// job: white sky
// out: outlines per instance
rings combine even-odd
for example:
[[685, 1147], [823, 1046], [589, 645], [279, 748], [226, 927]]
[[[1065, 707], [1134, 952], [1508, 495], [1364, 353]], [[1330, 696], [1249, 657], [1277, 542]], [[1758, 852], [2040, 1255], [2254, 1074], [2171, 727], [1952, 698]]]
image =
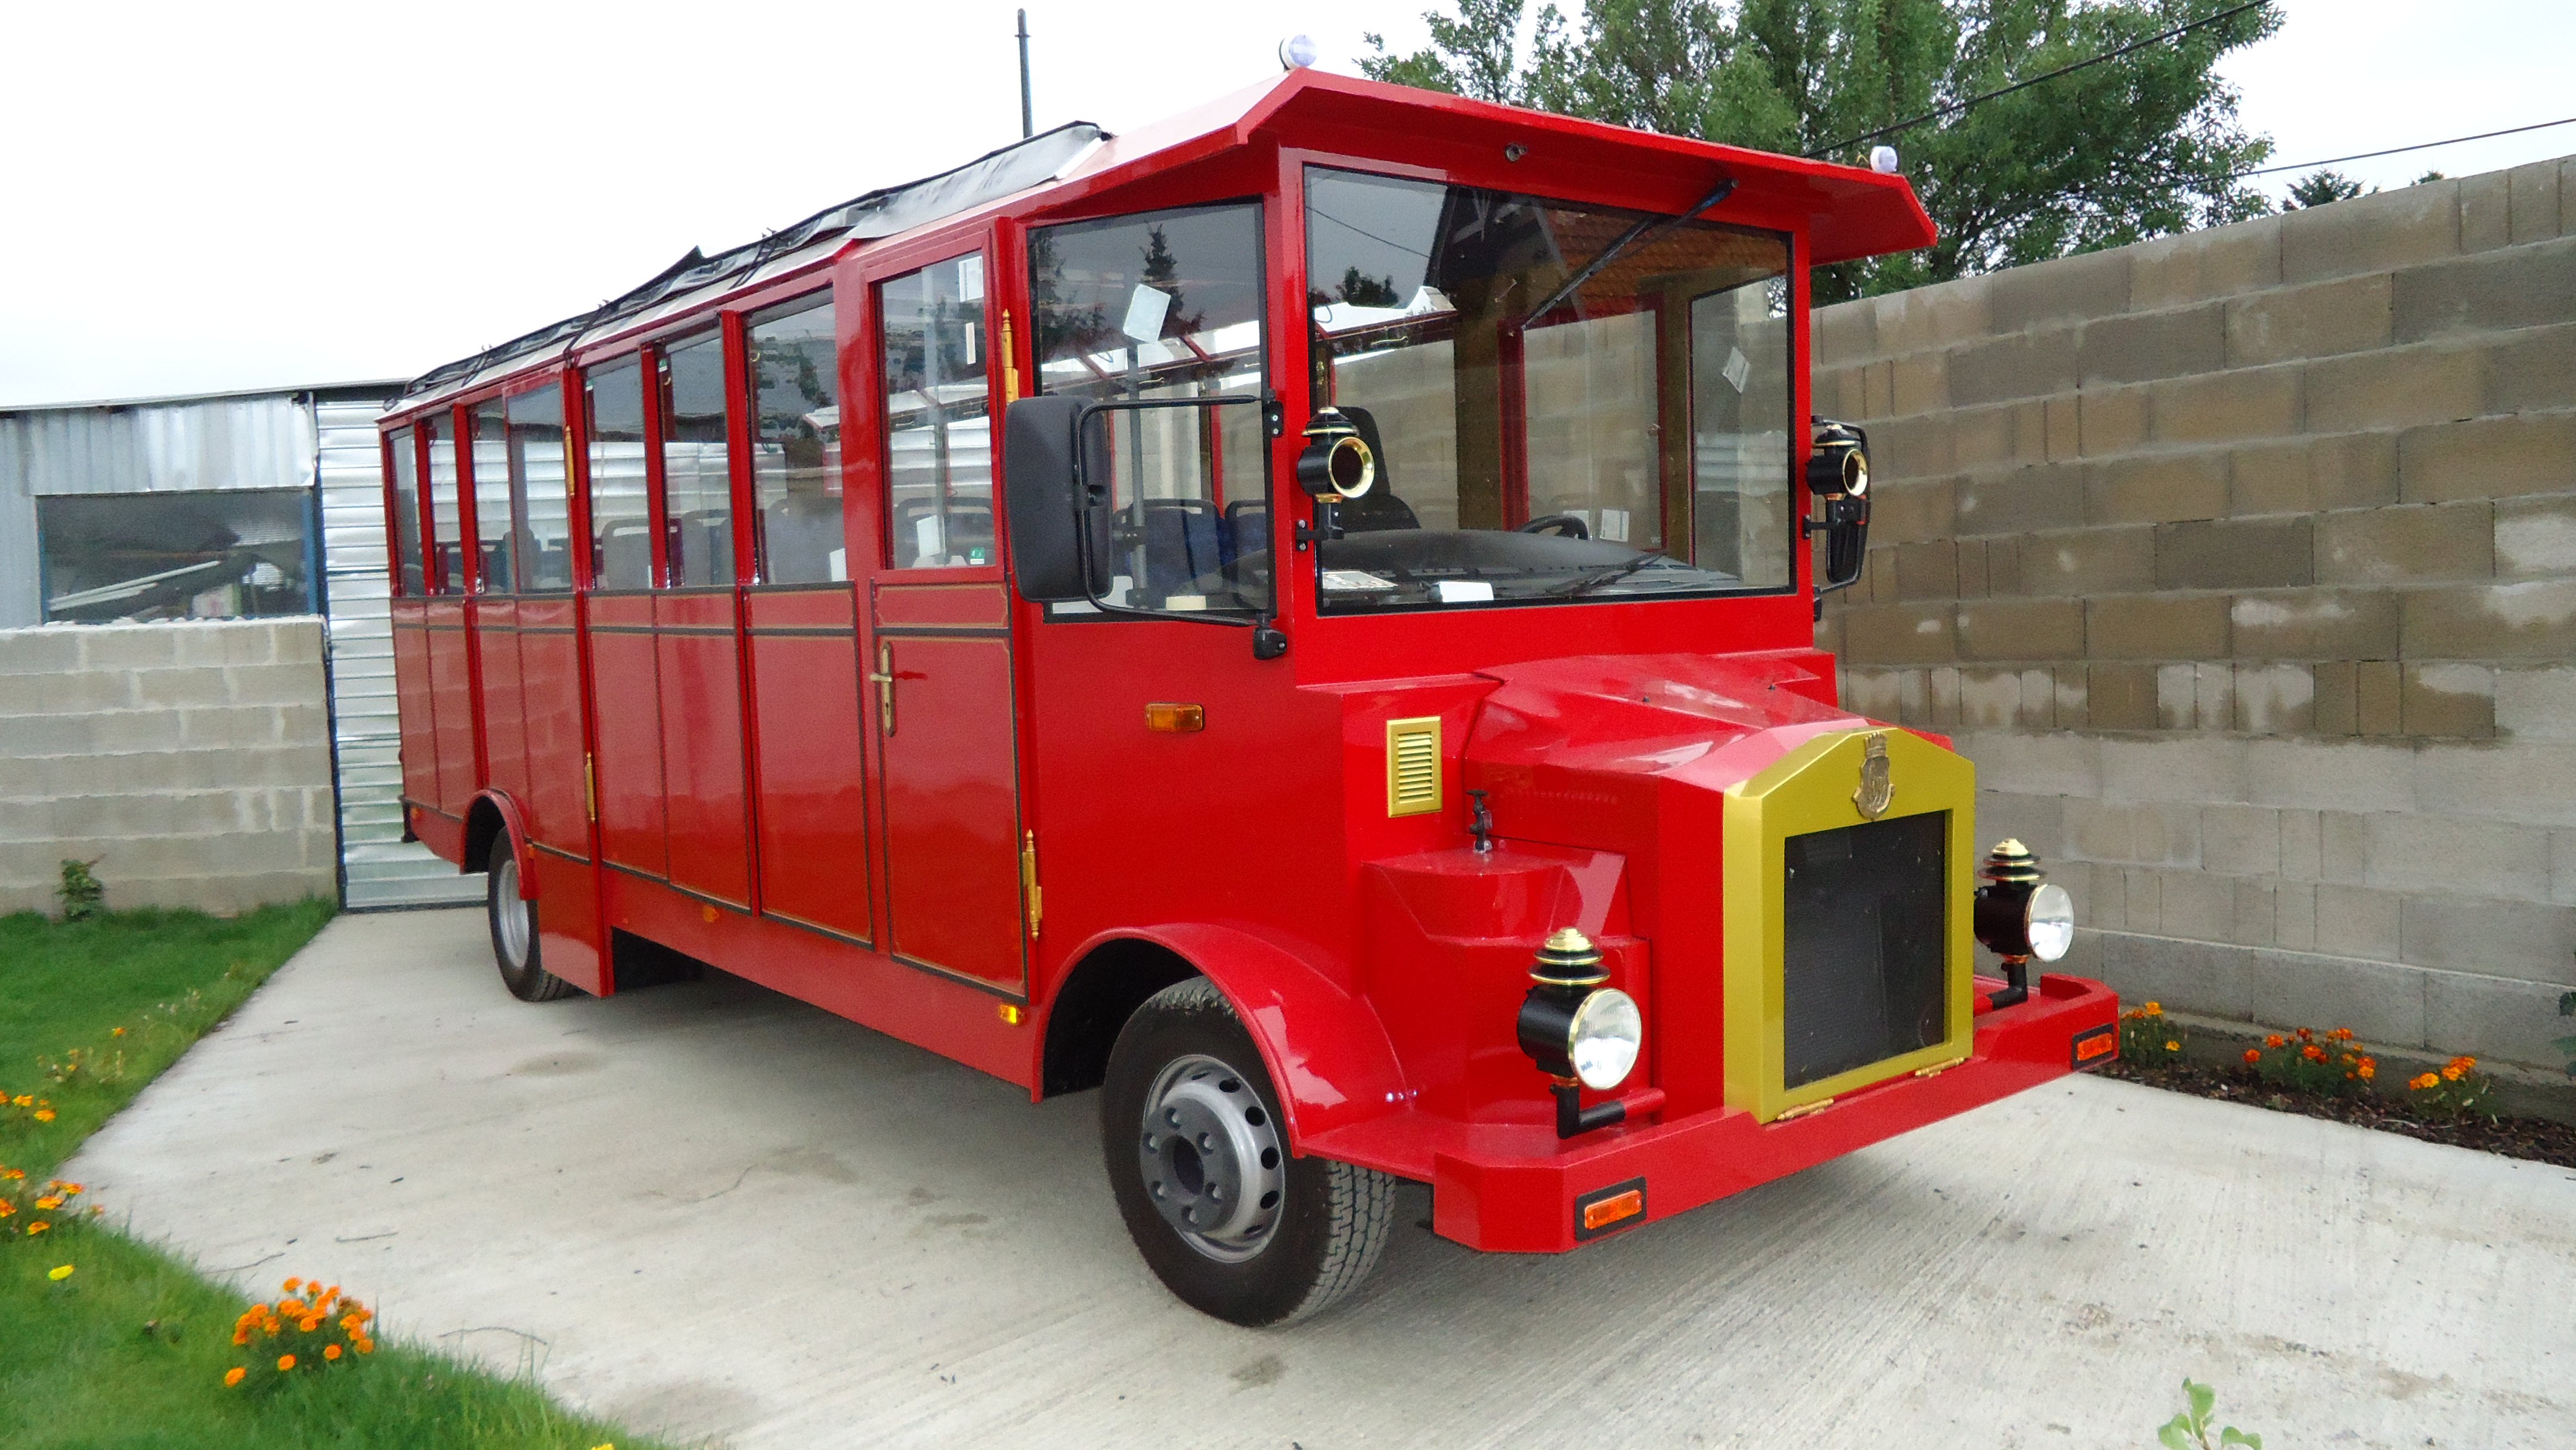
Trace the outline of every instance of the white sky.
[[[738, 0], [728, 6], [469, 0], [404, 8], [249, 1], [164, 6], [48, 0], [11, 9], [11, 76], [0, 92], [0, 405], [411, 375], [623, 292], [693, 246], [726, 247], [870, 188], [944, 169], [1018, 136], [1013, 5], [964, 0], [904, 4]], [[2230, 62], [2249, 126], [2275, 136], [2280, 161], [2301, 161], [2576, 115], [2564, 59], [2576, 51], [2576, 6], [2560, 0], [2283, 0], [2289, 19], [2278, 38]], [[1408, 51], [1422, 43], [1421, 0], [1304, 0], [1292, 7], [1043, 0], [1031, 5], [1037, 125], [1087, 118], [1123, 130], [1276, 73], [1274, 42], [1292, 27], [1319, 40], [1327, 69], [1349, 71], [1369, 28]], [[2576, 151], [2576, 126], [2341, 167], [2368, 182], [2401, 186], [2432, 166], [2457, 176]]]

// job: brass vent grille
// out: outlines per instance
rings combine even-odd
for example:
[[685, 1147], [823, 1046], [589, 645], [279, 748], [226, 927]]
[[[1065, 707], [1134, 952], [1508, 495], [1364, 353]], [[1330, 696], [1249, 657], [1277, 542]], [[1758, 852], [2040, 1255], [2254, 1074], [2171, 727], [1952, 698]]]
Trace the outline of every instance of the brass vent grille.
[[1390, 817], [1435, 813], [1442, 808], [1441, 749], [1441, 720], [1438, 716], [1389, 720], [1387, 728], [1388, 811]]

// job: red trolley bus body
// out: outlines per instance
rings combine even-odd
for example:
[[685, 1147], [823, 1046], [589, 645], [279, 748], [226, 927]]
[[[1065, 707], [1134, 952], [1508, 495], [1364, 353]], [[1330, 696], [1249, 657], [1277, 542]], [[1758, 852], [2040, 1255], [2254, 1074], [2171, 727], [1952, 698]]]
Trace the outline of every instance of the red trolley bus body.
[[[2049, 973], [2019, 992], [1971, 975], [1973, 770], [1942, 741], [1850, 715], [1814, 642], [1806, 323], [1809, 268], [1929, 243], [1933, 230], [1903, 179], [1302, 71], [1136, 136], [1067, 128], [711, 260], [692, 257], [628, 299], [423, 379], [383, 422], [408, 828], [463, 870], [494, 869], [496, 937], [514, 986], [610, 994], [645, 943], [700, 959], [1045, 1095], [1100, 1085], [1138, 1008], [1185, 981], [1212, 983], [1258, 1052], [1292, 1155], [1430, 1183], [1438, 1233], [1479, 1249], [1546, 1252], [1672, 1214], [2042, 1082], [2107, 1054], [2117, 1003], [2100, 984]], [[1515, 1035], [1536, 997], [1607, 985], [1636, 1006], [1635, 1066], [1602, 1092]], [[1045, 524], [1083, 559], [1076, 598], [1037, 586], [1023, 421], [1073, 431], [1076, 515]], [[1387, 476], [1376, 493], [1300, 489], [1299, 465], [1348, 435]], [[1533, 990], [1532, 957], [1562, 929], [1577, 975]]]

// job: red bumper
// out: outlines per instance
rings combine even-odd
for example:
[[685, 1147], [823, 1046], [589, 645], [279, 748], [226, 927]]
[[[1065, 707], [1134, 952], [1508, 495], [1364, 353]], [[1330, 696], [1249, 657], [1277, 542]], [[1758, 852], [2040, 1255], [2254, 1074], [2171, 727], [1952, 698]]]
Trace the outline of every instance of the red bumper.
[[2116, 1032], [2118, 998], [2098, 981], [2046, 974], [2023, 1004], [1979, 1015], [1971, 1059], [1931, 1077], [1900, 1077], [1841, 1097], [1824, 1110], [1763, 1125], [1735, 1108], [1603, 1130], [1560, 1144], [1551, 1128], [1529, 1125], [1476, 1125], [1409, 1112], [1327, 1133], [1305, 1145], [1310, 1152], [1432, 1182], [1435, 1231], [1483, 1251], [1556, 1252], [1577, 1247], [1578, 1201], [1643, 1182], [1643, 1212], [1617, 1224], [1619, 1230], [1673, 1215], [2043, 1083], [2074, 1070], [2076, 1040], [2106, 1026]]

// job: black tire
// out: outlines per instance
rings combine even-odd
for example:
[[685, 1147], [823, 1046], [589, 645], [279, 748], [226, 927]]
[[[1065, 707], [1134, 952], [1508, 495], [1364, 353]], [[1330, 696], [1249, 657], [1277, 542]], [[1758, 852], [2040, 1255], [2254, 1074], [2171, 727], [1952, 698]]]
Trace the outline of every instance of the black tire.
[[497, 968], [508, 991], [524, 1002], [545, 1002], [569, 996], [577, 990], [572, 984], [546, 971], [542, 962], [537, 899], [520, 899], [514, 844], [506, 828], [495, 835], [487, 857], [487, 920]]
[[[1144, 1260], [1176, 1297], [1215, 1317], [1252, 1328], [1288, 1324], [1323, 1311], [1359, 1285], [1374, 1264], [1388, 1236], [1395, 1210], [1395, 1178], [1341, 1162], [1288, 1154], [1278, 1099], [1256, 1046], [1223, 995], [1202, 977], [1160, 991], [1129, 1018], [1111, 1051], [1102, 1098], [1103, 1157], [1121, 1214]], [[1147, 1111], [1156, 1102], [1168, 1112], [1217, 1113], [1219, 1136], [1229, 1125], [1240, 1139], [1278, 1152], [1235, 1164], [1233, 1150], [1220, 1145], [1203, 1161], [1178, 1117], [1148, 1123]], [[1247, 1226], [1222, 1240], [1191, 1234], [1174, 1217], [1189, 1212], [1230, 1212]], [[1240, 1180], [1256, 1188], [1275, 1183], [1273, 1205], [1244, 1194], [1250, 1208], [1200, 1196], [1204, 1187]]]

